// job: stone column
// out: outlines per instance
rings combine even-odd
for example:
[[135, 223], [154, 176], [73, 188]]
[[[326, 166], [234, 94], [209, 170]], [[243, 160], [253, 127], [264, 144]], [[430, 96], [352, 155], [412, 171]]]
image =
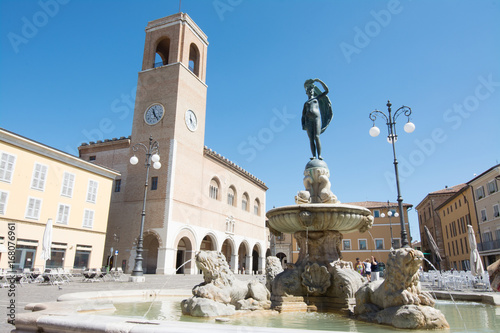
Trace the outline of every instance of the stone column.
[[[169, 275], [176, 274], [176, 266], [175, 268], [176, 262], [176, 258], [177, 250], [172, 248], [165, 248], [163, 249], [164, 253], [164, 263], [163, 267], [164, 271], [163, 271], [165, 275]], [[160, 252], [159, 250], [159, 255], [158, 260], [160, 260]]]
[[253, 260], [252, 256], [246, 256], [245, 259], [246, 266], [245, 270], [245, 274], [247, 274], [247, 275], [252, 273], [252, 268]]
[[238, 255], [232, 254], [231, 257], [231, 267], [232, 271], [236, 274], [238, 273], [238, 264], [239, 266], [238, 259]]
[[165, 270], [167, 268], [165, 267], [166, 261], [166, 248], [158, 248], [157, 266], [156, 273], [157, 274], [167, 274]]

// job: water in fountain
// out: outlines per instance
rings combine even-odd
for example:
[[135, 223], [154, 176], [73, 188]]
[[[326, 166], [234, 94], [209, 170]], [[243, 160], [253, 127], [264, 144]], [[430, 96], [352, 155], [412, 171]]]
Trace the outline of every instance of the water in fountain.
[[[448, 288], [445, 288], [449, 295], [451, 300], [453, 303], [463, 323], [465, 331], [468, 332], [465, 322], [459, 309], [458, 308], [457, 304], [454, 299], [451, 292]], [[434, 271], [438, 272], [440, 276], [442, 276], [441, 271], [437, 270], [433, 264], [427, 259], [424, 257], [421, 258], [426, 261], [434, 270]], [[431, 287], [431, 290], [433, 294], [435, 299], [437, 299], [436, 295], [435, 294]]]
[[177, 272], [178, 271], [188, 263], [195, 259], [196, 258], [191, 258], [193, 259], [190, 259], [185, 262], [176, 269], [175, 273], [168, 277], [164, 283], [160, 288], [158, 291], [158, 293], [155, 293], [153, 300], [152, 300], [150, 305], [147, 310], [142, 317], [145, 318], [147, 318], [146, 317], [152, 308], [153, 305], [156, 300], [158, 294], [163, 290], [165, 286], [170, 280]]

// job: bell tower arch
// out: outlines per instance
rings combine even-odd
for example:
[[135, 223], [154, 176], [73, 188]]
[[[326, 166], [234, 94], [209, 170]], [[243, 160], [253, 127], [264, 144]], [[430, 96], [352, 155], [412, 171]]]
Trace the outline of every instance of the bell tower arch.
[[[145, 30], [146, 34], [143, 58], [142, 69], [139, 73], [136, 99], [132, 132], [132, 143], [141, 142], [146, 142], [151, 135], [160, 142], [164, 141], [167, 146], [171, 139], [201, 153], [203, 152], [204, 140], [206, 98], [207, 90], [206, 82], [207, 37], [191, 18], [186, 13], [180, 13], [149, 22]], [[156, 112], [146, 120], [145, 114], [148, 108], [158, 103], [165, 109], [161, 116]]]

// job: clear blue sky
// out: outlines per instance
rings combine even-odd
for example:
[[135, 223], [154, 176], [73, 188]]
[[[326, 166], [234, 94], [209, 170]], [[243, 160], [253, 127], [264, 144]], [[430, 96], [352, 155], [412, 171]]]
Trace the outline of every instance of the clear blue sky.
[[[375, 109], [386, 111], [387, 99], [391, 100], [394, 110], [403, 104], [412, 107], [416, 132], [407, 135], [402, 129], [406, 119], [402, 115], [398, 120], [399, 139], [396, 146], [400, 165], [402, 195], [405, 202], [416, 205], [430, 192], [465, 182], [499, 162], [500, 156], [500, 0], [452, 1], [327, 1], [183, 0], [182, 7], [209, 37], [207, 78], [208, 94], [205, 144], [260, 178], [268, 185], [267, 208], [291, 204], [297, 191], [302, 189], [302, 172], [310, 154], [307, 136], [300, 126], [302, 106], [306, 99], [303, 84], [307, 78], [320, 78], [329, 86], [334, 116], [332, 123], [321, 137], [324, 157], [330, 168], [333, 191], [342, 202], [396, 200], [392, 151], [386, 140], [386, 128], [382, 119], [376, 123], [383, 133], [376, 139], [367, 135], [372, 123], [367, 116]], [[148, 21], [177, 13], [179, 1], [0, 0], [0, 127], [74, 154], [82, 142], [130, 135], [137, 74], [142, 64], [144, 29]], [[417, 216], [412, 209], [410, 216], [412, 236], [419, 240]], [[130, 113], [116, 112], [118, 107]]]

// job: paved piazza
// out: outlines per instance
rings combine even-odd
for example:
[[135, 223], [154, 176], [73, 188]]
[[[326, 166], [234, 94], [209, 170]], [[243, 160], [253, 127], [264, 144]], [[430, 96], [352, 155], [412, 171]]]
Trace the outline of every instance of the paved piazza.
[[[112, 281], [94, 282], [82, 282], [82, 278], [74, 277], [73, 282], [64, 284], [60, 286], [34, 283], [30, 284], [16, 285], [16, 296], [15, 300], [16, 310], [16, 314], [29, 312], [23, 308], [30, 303], [36, 303], [56, 301], [59, 296], [70, 293], [83, 292], [115, 290], [158, 289], [170, 289], [181, 290], [187, 294], [196, 285], [204, 281], [202, 275], [146, 275], [146, 283], [140, 283], [128, 282], [129, 275], [122, 276], [123, 282]], [[452, 293], [455, 300], [459, 300], [482, 301], [477, 298], [482, 296], [487, 298], [486, 302], [500, 306], [500, 297], [499, 293], [489, 292], [480, 293], [476, 291], [453, 292]], [[8, 288], [0, 288], [0, 332], [10, 332], [14, 327], [6, 322], [7, 306], [9, 305]], [[244, 280], [258, 279], [264, 281], [264, 275], [255, 276], [249, 275], [237, 275], [237, 279]], [[448, 298], [450, 293], [442, 291], [435, 291], [437, 298]], [[428, 283], [422, 283], [423, 289], [430, 290]]]

